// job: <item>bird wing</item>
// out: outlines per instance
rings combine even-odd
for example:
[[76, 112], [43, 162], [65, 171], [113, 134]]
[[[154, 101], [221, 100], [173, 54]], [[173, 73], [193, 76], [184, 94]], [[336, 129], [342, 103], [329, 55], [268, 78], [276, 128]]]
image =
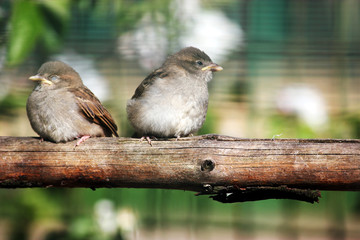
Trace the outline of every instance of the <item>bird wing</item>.
[[142, 95], [146, 90], [150, 86], [158, 79], [167, 77], [169, 74], [163, 68], [159, 68], [148, 75], [141, 83], [137, 88], [135, 91], [134, 96], [133, 94], [132, 99], [135, 99], [141, 97]]
[[69, 89], [69, 91], [73, 92], [79, 106], [82, 110], [83, 115], [95, 123], [105, 127], [112, 132], [112, 134], [118, 137], [117, 130], [117, 126], [114, 121], [111, 115], [105, 108], [98, 99], [89, 89], [85, 87]]

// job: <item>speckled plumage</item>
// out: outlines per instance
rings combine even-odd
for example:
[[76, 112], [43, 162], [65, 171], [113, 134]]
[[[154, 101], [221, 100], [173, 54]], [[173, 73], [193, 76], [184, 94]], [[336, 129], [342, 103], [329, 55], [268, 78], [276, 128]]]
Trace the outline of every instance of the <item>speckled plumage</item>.
[[164, 64], [160, 68], [155, 70], [146, 78], [142, 82], [136, 90], [132, 98], [128, 101], [127, 106], [128, 119], [139, 136], [170, 137], [179, 137], [186, 136], [199, 130], [202, 126], [205, 120], [208, 106], [208, 88], [207, 84], [212, 78], [212, 72], [222, 70], [222, 68], [212, 62], [208, 55], [196, 48], [192, 47], [188, 47], [168, 57]]

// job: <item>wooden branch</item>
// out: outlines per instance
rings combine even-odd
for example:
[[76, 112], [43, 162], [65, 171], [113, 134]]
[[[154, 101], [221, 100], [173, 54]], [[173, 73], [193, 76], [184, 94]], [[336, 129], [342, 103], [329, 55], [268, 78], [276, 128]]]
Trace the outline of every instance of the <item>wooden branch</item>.
[[91, 138], [74, 150], [74, 142], [62, 143], [40, 142], [39, 138], [25, 137], [0, 137], [0, 188], [49, 187], [81, 187], [98, 188], [103, 187], [152, 188], [180, 189], [212, 194], [222, 192], [228, 187], [239, 189], [248, 189], [256, 187], [277, 187], [285, 185], [289, 188], [333, 190], [349, 190], [356, 191], [360, 190], [360, 140], [346, 140], [246, 139], [215, 135], [205, 135], [189, 138], [162, 140], [154, 140], [152, 147], [145, 141], [140, 143], [139, 139], [123, 138]]

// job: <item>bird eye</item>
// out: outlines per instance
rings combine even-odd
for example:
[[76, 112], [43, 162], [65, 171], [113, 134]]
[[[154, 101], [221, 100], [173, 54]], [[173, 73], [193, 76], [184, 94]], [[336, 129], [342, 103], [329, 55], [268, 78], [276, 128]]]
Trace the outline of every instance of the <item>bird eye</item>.
[[197, 65], [202, 66], [203, 64], [203, 62], [199, 60], [197, 60], [196, 63]]
[[54, 81], [58, 80], [58, 76], [56, 75], [52, 75], [51, 77], [50, 75], [50, 80], [53, 81]]

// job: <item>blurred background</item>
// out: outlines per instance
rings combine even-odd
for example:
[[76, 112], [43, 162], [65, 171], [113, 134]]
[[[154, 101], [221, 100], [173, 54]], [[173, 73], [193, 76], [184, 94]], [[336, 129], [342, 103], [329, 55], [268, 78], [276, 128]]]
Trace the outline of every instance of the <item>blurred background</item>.
[[[26, 117], [26, 99], [34, 87], [27, 77], [34, 75], [43, 62], [56, 59], [66, 62], [79, 72], [84, 82], [99, 98], [112, 114], [118, 124], [120, 136], [131, 136], [132, 130], [127, 120], [125, 109], [126, 100], [130, 98], [138, 84], [155, 68], [159, 67], [167, 56], [187, 46], [194, 46], [203, 50], [225, 70], [216, 74], [209, 87], [210, 101], [206, 122], [199, 134], [214, 133], [249, 138], [360, 138], [360, 0], [302, 0], [183, 0], [36, 0], [0, 0], [0, 136], [35, 136]], [[150, 189], [22, 189], [0, 189], [0, 240], [117, 239], [360, 239], [360, 192], [323, 192], [319, 205], [286, 200], [270, 200], [258, 202], [223, 204], [215, 202], [205, 196], [196, 197], [190, 192]]]

